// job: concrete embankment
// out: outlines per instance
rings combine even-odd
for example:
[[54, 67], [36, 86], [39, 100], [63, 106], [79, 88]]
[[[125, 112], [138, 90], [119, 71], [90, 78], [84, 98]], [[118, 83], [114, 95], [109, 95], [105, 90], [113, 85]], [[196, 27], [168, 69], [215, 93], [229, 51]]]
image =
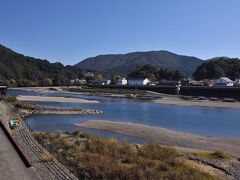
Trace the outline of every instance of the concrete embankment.
[[0, 127], [5, 134], [9, 141], [12, 145], [14, 149], [15, 149], [21, 159], [27, 168], [28, 168], [32, 167], [32, 163], [31, 162], [25, 154], [18, 145], [14, 138], [13, 138], [11, 134], [5, 126], [3, 122], [0, 119]]
[[[56, 159], [45, 149], [38, 143], [32, 135], [31, 133], [18, 113], [13, 107], [13, 106], [6, 104], [4, 105], [0, 104], [5, 107], [6, 107], [3, 113], [2, 111], [1, 114], [4, 114], [5, 118], [2, 119], [3, 123], [7, 124], [7, 121], [14, 118], [19, 120], [19, 127], [16, 129], [11, 131], [12, 137], [14, 138], [18, 145], [25, 154], [30, 160], [34, 169], [43, 180], [54, 180], [56, 179], [63, 180], [67, 179], [72, 180], [77, 180], [77, 178], [64, 166]], [[14, 170], [10, 173], [15, 173]], [[38, 179], [36, 178], [28, 178], [31, 179]], [[17, 177], [21, 179], [22, 176]]]
[[36, 180], [40, 179], [34, 170], [35, 169], [30, 168], [26, 168], [26, 167], [20, 158], [18, 152], [17, 154], [15, 149], [9, 141], [1, 127], [0, 129], [0, 175], [1, 175], [0, 179], [3, 180], [19, 180], [20, 178], [26, 180]]
[[[239, 99], [240, 97], [240, 88], [238, 87], [223, 87], [205, 86], [181, 86], [180, 94], [182, 95], [193, 96], [197, 96], [216, 97], [234, 98]], [[125, 86], [107, 85], [91, 85], [90, 87], [100, 88], [117, 89], [135, 89], [139, 90], [152, 91], [167, 94], [176, 94], [176, 87], [174, 86], [157, 85], [155, 86], [133, 86], [127, 85], [129, 86], [123, 85]]]
[[13, 138], [9, 128], [6, 125], [6, 115], [4, 107], [1, 101], [0, 104], [0, 175], [1, 175], [0, 179], [3, 180], [18, 180], [21, 176], [21, 179], [29, 180], [36, 179], [36, 180], [40, 179], [36, 172], [35, 172], [33, 168], [28, 168], [32, 166], [32, 165], [30, 160], [18, 145], [15, 139]]

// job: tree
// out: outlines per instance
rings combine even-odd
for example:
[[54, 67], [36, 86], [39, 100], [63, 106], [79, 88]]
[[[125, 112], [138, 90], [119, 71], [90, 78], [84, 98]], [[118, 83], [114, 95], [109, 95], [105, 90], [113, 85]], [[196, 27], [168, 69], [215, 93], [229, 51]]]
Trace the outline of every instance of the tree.
[[209, 79], [205, 79], [203, 80], [202, 81], [203, 85], [205, 86], [209, 86], [211, 83]]
[[239, 78], [240, 72], [240, 60], [238, 59], [232, 58], [234, 59], [218, 58], [220, 59], [208, 61], [197, 67], [196, 71], [193, 74], [193, 75], [197, 80], [208, 79], [216, 79], [221, 77], [226, 76], [233, 80]]
[[114, 85], [115, 85], [120, 78], [120, 76], [114, 75], [112, 75], [111, 78], [111, 84]]
[[51, 86], [52, 84], [52, 80], [50, 78], [46, 78], [41, 81], [41, 86]]
[[102, 74], [98, 74], [94, 76], [94, 80], [103, 80], [104, 78]]
[[157, 72], [158, 71], [156, 67], [148, 64], [145, 65], [139, 68], [135, 71], [129, 74], [128, 77], [129, 78], [148, 78], [154, 80], [156, 80], [156, 76]]
[[[44, 79], [49, 78], [53, 80], [52, 83], [54, 85], [64, 85], [68, 84], [71, 79], [77, 79], [75, 78], [81, 79], [83, 76], [83, 72], [81, 69], [74, 66], [65, 66], [60, 63], [51, 63], [46, 60], [37, 59], [32, 57], [25, 56], [17, 53], [1, 45], [0, 46], [0, 79], [6, 81], [7, 79], [10, 86], [35, 86], [39, 84], [40, 86]], [[66, 84], [62, 84], [61, 82], [66, 83]], [[10, 80], [12, 79], [16, 82]]]
[[159, 80], [157, 81], [164, 80], [180, 80], [185, 77], [186, 77], [184, 73], [177, 70], [173, 70], [160, 68], [159, 69], [154, 66], [150, 65], [144, 65], [143, 67], [139, 68], [135, 71], [129, 74], [128, 77], [131, 78], [148, 78], [152, 80]]
[[17, 84], [15, 80], [14, 79], [10, 79], [9, 82], [9, 83], [11, 87], [15, 87]]

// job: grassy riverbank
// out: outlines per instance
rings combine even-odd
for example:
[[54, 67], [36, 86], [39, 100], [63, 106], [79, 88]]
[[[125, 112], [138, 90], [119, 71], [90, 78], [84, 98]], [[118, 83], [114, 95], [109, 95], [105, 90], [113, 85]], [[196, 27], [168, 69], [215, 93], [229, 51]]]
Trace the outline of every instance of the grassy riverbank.
[[3, 101], [7, 103], [9, 103], [13, 105], [16, 109], [23, 109], [32, 110], [36, 110], [36, 108], [32, 105], [24, 103], [18, 100], [16, 96], [7, 96], [5, 97], [4, 97]]
[[80, 92], [97, 93], [102, 93], [119, 94], [126, 94], [128, 95], [133, 94], [137, 94], [144, 95], [145, 93], [145, 91], [141, 90], [127, 89], [123, 89], [113, 88], [115, 89], [107, 88], [100, 88], [84, 86], [82, 86], [78, 88], [71, 88], [73, 87], [67, 88], [62, 89], [67, 91], [74, 92]]
[[186, 149], [188, 151], [195, 151], [199, 150], [208, 151], [213, 151], [222, 150], [235, 155], [240, 156], [240, 152], [239, 148], [240, 144], [240, 140], [235, 138], [230, 138], [210, 137], [197, 135], [189, 133], [181, 132], [159, 127], [151, 126], [140, 124], [131, 123], [123, 122], [119, 122], [100, 120], [89, 120], [76, 124], [77, 126], [85, 128], [89, 128], [100, 129], [122, 134], [136, 137], [144, 139], [150, 142], [159, 143], [163, 145], [172, 146], [182, 149]]
[[104, 139], [96, 136], [92, 136], [79, 132], [75, 132], [73, 133], [52, 134], [46, 133], [34, 133], [35, 138], [54, 155], [57, 157], [62, 157], [63, 161], [79, 178], [96, 179], [169, 179], [173, 180], [190, 179], [188, 180], [197, 179], [205, 180], [212, 179], [217, 179], [217, 178], [206, 173], [198, 170], [190, 165], [185, 163], [181, 158], [182, 155], [174, 149], [163, 147], [157, 144], [149, 144], [141, 146], [137, 146], [126, 142], [119, 142], [113, 139]]

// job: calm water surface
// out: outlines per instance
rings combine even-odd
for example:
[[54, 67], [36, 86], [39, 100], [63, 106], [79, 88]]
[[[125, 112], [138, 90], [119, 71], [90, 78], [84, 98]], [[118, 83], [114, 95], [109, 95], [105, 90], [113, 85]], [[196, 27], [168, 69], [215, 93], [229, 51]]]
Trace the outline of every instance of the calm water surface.
[[[41, 115], [32, 117], [27, 120], [28, 124], [35, 130], [51, 131], [64, 130], [74, 131], [78, 128], [73, 124], [91, 119], [130, 122], [155, 126], [167, 128], [175, 130], [210, 136], [235, 137], [240, 137], [240, 113], [239, 109], [205, 107], [191, 106], [163, 105], [122, 98], [115, 98], [91, 96], [73, 94], [55, 93], [42, 94], [40, 95], [53, 96], [61, 96], [100, 100], [103, 103], [97, 104], [64, 103], [59, 103], [45, 102], [40, 104], [52, 106], [65, 107], [76, 107], [96, 109], [103, 110], [104, 113], [100, 115], [84, 115]], [[127, 139], [131, 141], [139, 142], [139, 139], [129, 139], [130, 137], [108, 132], [108, 131], [95, 130], [91, 129], [83, 129], [86, 131], [104, 136], [119, 136], [118, 139]], [[39, 93], [15, 90], [10, 90], [9, 94], [14, 95], [20, 94], [25, 95], [39, 95]]]

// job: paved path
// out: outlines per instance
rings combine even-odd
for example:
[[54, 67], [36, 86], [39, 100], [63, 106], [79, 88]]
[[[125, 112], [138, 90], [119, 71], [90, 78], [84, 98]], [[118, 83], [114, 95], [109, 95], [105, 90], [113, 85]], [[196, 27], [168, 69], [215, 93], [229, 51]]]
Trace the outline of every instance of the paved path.
[[[32, 135], [19, 115], [11, 106], [7, 106], [0, 102], [0, 120], [4, 120], [3, 121], [8, 128], [7, 119], [16, 118], [20, 121], [20, 127], [18, 127], [14, 133], [14, 137], [22, 151], [25, 153], [32, 163], [35, 171], [31, 169], [22, 168], [20, 164], [16, 166], [15, 162], [6, 165], [6, 169], [9, 167], [13, 167], [9, 172], [8, 174], [13, 172], [16, 167], [19, 168], [19, 172], [16, 172], [20, 175], [16, 175], [16, 178], [8, 176], [7, 180], [13, 180], [17, 179], [22, 180], [29, 179], [33, 180], [37, 179], [35, 172], [36, 171], [42, 179], [47, 180], [77, 180], [78, 178], [73, 175], [69, 170], [54, 158], [54, 160], [50, 162], [43, 161], [43, 157], [52, 157], [47, 150], [42, 147], [35, 139]], [[10, 161], [17, 159], [12, 157], [7, 153], [6, 153], [8, 157], [4, 159], [10, 158]], [[1, 175], [1, 167], [0, 170], [0, 180], [2, 180]], [[6, 160], [2, 162], [4, 165], [7, 161]], [[0, 154], [1, 152], [1, 144], [0, 142]], [[1, 155], [0, 157], [0, 163], [1, 161]], [[18, 176], [22, 178], [17, 178]], [[7, 113], [12, 112], [9, 114]], [[4, 141], [8, 142], [7, 140]], [[1, 138], [0, 140], [1, 143]], [[1, 133], [0, 136], [1, 137]]]
[[[1, 127], [0, 128], [0, 179], [3, 180], [38, 180], [40, 179], [36, 173], [33, 168], [26, 168], [24, 164], [18, 155], [16, 151], [12, 145], [9, 141]], [[0, 118], [2, 118], [1, 116], [0, 114]]]

